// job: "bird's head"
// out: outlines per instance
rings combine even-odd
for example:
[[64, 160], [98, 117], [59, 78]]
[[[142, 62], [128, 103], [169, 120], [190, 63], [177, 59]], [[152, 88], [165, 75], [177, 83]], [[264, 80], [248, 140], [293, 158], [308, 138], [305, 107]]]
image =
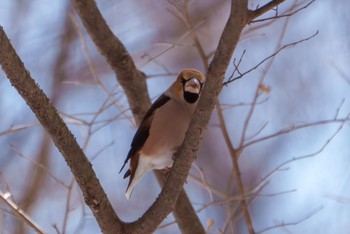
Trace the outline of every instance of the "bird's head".
[[175, 83], [176, 91], [178, 95], [182, 97], [185, 101], [191, 104], [195, 103], [198, 100], [202, 90], [205, 81], [205, 77], [200, 71], [193, 69], [185, 69], [180, 72], [180, 73]]

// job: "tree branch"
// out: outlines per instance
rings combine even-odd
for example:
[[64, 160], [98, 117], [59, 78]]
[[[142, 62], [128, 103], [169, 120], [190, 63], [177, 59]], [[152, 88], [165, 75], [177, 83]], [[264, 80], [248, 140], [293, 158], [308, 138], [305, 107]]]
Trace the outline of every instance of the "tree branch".
[[[145, 113], [148, 109], [151, 103], [148, 93], [145, 74], [137, 69], [131, 57], [122, 43], [112, 32], [98, 9], [95, 2], [91, 0], [81, 1], [83, 0], [72, 0], [74, 7], [81, 19], [89, 34], [92, 38], [98, 49], [105, 58], [116, 74], [118, 82], [121, 84], [126, 94], [131, 109], [138, 126]], [[206, 233], [192, 206], [185, 192], [183, 190], [179, 196], [178, 201], [174, 210], [174, 216], [183, 234]], [[156, 176], [161, 185], [164, 184], [164, 176], [159, 173], [155, 173]], [[143, 227], [139, 230], [143, 231]], [[157, 224], [154, 228], [158, 226]]]
[[[242, 30], [249, 21], [248, 0], [232, 0], [230, 15], [219, 42], [218, 46], [208, 70], [206, 85], [204, 86], [203, 93], [189, 127], [183, 144], [177, 153], [173, 168], [159, 197], [140, 219], [132, 223], [123, 223], [115, 213], [89, 162], [73, 136], [48, 99], [32, 79], [10, 43], [1, 26], [0, 29], [0, 63], [12, 84], [35, 114], [41, 124], [49, 133], [71, 169], [82, 191], [86, 203], [94, 214], [103, 233], [121, 233], [125, 234], [152, 233], [161, 222], [173, 209], [180, 193], [198, 149], [199, 144], [207, 127], [218, 96], [222, 88], [223, 79], [234, 50], [238, 42]], [[89, 33], [100, 51], [117, 75], [118, 80], [124, 89], [136, 121], [139, 122], [150, 104], [144, 74], [137, 69], [132, 59], [119, 39], [115, 37], [98, 10], [93, 0], [71, 0]]]
[[251, 72], [256, 69], [263, 64], [268, 60], [275, 57], [276, 55], [285, 49], [292, 47], [309, 40], [317, 36], [319, 32], [320, 31], [316, 31], [315, 33], [310, 36], [307, 37], [291, 43], [286, 44], [282, 46], [273, 53], [267, 57], [262, 60], [257, 64], [253, 67], [244, 72], [243, 72], [238, 71], [238, 66], [239, 65], [235, 65], [235, 70], [233, 71], [237, 71], [240, 74], [236, 77], [233, 77], [234, 73], [229, 78], [227, 81], [223, 82], [224, 87], [230, 83], [242, 78], [243, 77], [247, 74]]
[[[261, 22], [269, 20], [273, 20], [281, 18], [289, 17], [297, 13], [306, 8], [316, 1], [317, 0], [311, 0], [311, 1], [302, 7], [298, 8], [295, 10], [294, 10], [298, 5], [296, 4], [285, 13], [279, 14], [276, 10], [276, 15], [272, 17], [262, 18], [264, 19], [252, 20], [257, 17], [253, 17], [250, 23], [254, 23]], [[260, 16], [259, 14], [258, 16]]]
[[272, 0], [263, 6], [255, 10], [249, 10], [249, 22], [254, 19], [262, 15], [268, 11], [272, 9], [285, 1], [286, 0]]
[[35, 232], [40, 233], [38, 234], [43, 234], [48, 233], [45, 231], [37, 224], [16, 204], [9, 199], [9, 197], [12, 195], [8, 193], [3, 194], [0, 190], [0, 200], [4, 202], [6, 205], [10, 207], [11, 211], [15, 215], [22, 220], [29, 226], [35, 230]]
[[[231, 6], [231, 13], [222, 35], [216, 52], [213, 60], [209, 67], [207, 79], [204, 89], [186, 135], [183, 143], [176, 155], [173, 167], [169, 175], [165, 185], [161, 193], [156, 201], [137, 222], [140, 227], [144, 223], [151, 223], [156, 226], [170, 213], [176, 202], [177, 198], [188, 175], [189, 170], [197, 152], [199, 144], [208, 125], [211, 114], [215, 106], [218, 94], [221, 90], [225, 72], [228, 66], [234, 50], [238, 42], [240, 34], [242, 30], [247, 22], [247, 0], [233, 0]], [[155, 231], [152, 229], [144, 229], [144, 233], [149, 233]]]
[[250, 234], [254, 234], [255, 233], [251, 217], [249, 210], [248, 204], [246, 200], [246, 194], [243, 182], [241, 175], [239, 164], [238, 165], [239, 154], [232, 144], [225, 123], [220, 103], [219, 102], [216, 106], [220, 124], [220, 127], [226, 144], [230, 154], [232, 163], [233, 165], [233, 170], [234, 178], [236, 182], [238, 190], [240, 194], [240, 199], [239, 199], [247, 225]]
[[113, 33], [107, 24], [97, 7], [95, 1], [91, 0], [72, 0], [72, 3], [75, 9], [82, 21], [84, 25], [99, 51], [104, 56], [111, 67], [116, 74], [119, 83], [121, 84], [128, 99], [129, 105], [136, 119], [137, 124], [141, 121], [144, 114], [148, 109], [151, 103], [148, 94], [145, 74], [137, 69], [130, 55], [122, 43]]
[[119, 233], [121, 226], [121, 222], [114, 211], [108, 199], [95, 174], [89, 161], [71, 133], [47, 97], [30, 76], [29, 72], [27, 71], [10, 42], [2, 27], [0, 25], [0, 63], [7, 76], [11, 83], [26, 102], [42, 125], [50, 135], [55, 144], [65, 159], [66, 162], [71, 169], [83, 194], [86, 203], [90, 208], [95, 216], [102, 231], [106, 233]]

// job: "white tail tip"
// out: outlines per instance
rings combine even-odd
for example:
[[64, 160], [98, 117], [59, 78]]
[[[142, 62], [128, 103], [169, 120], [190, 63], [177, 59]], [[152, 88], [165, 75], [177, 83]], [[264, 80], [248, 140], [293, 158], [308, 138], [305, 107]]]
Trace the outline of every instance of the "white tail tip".
[[125, 195], [127, 199], [128, 200], [129, 200], [133, 189], [132, 188], [130, 185], [125, 194]]

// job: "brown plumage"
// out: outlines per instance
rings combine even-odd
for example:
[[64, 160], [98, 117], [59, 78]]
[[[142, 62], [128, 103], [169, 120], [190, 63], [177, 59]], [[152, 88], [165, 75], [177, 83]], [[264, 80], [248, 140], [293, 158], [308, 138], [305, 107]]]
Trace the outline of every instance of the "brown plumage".
[[173, 156], [177, 148], [181, 145], [183, 140], [200, 95], [205, 79], [204, 75], [199, 71], [192, 69], [183, 69], [180, 73], [175, 81], [152, 105], [145, 115], [132, 141], [130, 150], [124, 163], [120, 171], [121, 172], [130, 158], [130, 169], [125, 173], [124, 178], [130, 176], [130, 178], [126, 194], [128, 200], [134, 187], [138, 182], [149, 170], [169, 168], [173, 165]]

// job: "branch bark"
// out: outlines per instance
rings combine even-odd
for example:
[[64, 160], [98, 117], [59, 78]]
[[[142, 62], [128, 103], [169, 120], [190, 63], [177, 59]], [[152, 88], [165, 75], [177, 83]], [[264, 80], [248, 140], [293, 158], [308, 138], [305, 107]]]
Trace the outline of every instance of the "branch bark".
[[123, 88], [128, 99], [129, 105], [135, 117], [137, 124], [141, 121], [144, 114], [148, 109], [151, 103], [148, 93], [145, 74], [137, 69], [130, 55], [122, 43], [113, 33], [98, 9], [94, 0], [72, 0], [72, 3], [75, 9], [96, 46], [100, 52], [105, 58], [115, 73], [119, 82]]
[[[194, 159], [203, 135], [207, 127], [212, 112], [215, 106], [218, 95], [221, 90], [225, 72], [228, 66], [234, 50], [238, 42], [241, 31], [248, 22], [248, 17], [247, 0], [232, 0], [230, 15], [219, 42], [219, 44], [213, 59], [209, 67], [207, 79], [204, 89], [196, 110], [192, 119], [184, 141], [175, 158], [174, 164], [166, 183], [160, 195], [156, 201], [142, 217], [138, 221], [138, 225], [144, 222], [156, 225], [160, 223], [163, 218], [170, 212], [175, 203], [177, 197], [187, 177], [191, 165]], [[145, 234], [153, 231], [151, 230], [145, 230]], [[156, 210], [162, 211], [156, 215]]]
[[110, 225], [114, 223], [120, 224], [121, 222], [114, 211], [109, 201], [94, 172], [90, 163], [82, 150], [76, 142], [74, 137], [58, 114], [56, 109], [52, 106], [51, 102], [31, 77], [10, 42], [2, 27], [0, 25], [0, 63], [2, 67], [11, 83], [26, 102], [36, 116], [40, 123], [50, 135], [55, 144], [63, 156], [66, 162], [71, 169], [83, 194], [86, 203], [90, 208], [95, 216], [102, 231], [106, 233], [117, 233], [121, 231], [117, 229], [118, 225]]
[[[82, 1], [80, 0], [72, 0], [73, 5], [89, 34], [100, 51], [116, 74], [117, 79], [123, 88], [127, 97], [131, 110], [138, 126], [144, 115], [148, 109], [151, 103], [148, 93], [145, 74], [137, 69], [131, 57], [122, 43], [112, 32], [98, 9], [95, 2], [91, 0]], [[192, 206], [188, 197], [183, 189], [180, 194], [173, 213], [180, 229], [183, 234], [202, 234], [206, 232]], [[155, 174], [162, 187], [163, 187], [165, 179], [163, 174], [155, 172]]]
[[271, 1], [259, 8], [255, 10], [250, 10], [249, 13], [249, 22], [254, 19], [262, 15], [268, 11], [272, 9], [285, 1], [286, 0], [273, 0]]
[[[10, 81], [32, 110], [42, 125], [49, 133], [71, 169], [82, 191], [86, 203], [94, 214], [103, 233], [121, 233], [125, 234], [152, 233], [169, 213], [173, 210], [196, 154], [203, 135], [207, 127], [221, 89], [225, 73], [243, 28], [251, 19], [247, 6], [249, 0], [232, 0], [230, 15], [223, 32], [213, 59], [208, 69], [207, 80], [200, 100], [189, 127], [183, 144], [179, 150], [170, 174], [161, 193], [155, 202], [140, 219], [131, 223], [123, 223], [114, 211], [89, 162], [67, 127], [49, 100], [31, 77], [13, 48], [1, 26], [0, 29], [0, 63]], [[124, 89], [137, 123], [139, 123], [143, 115], [150, 105], [144, 74], [137, 69], [132, 59], [119, 39], [115, 37], [98, 10], [93, 0], [71, 0], [89, 33], [100, 51], [117, 75], [118, 80]]]

